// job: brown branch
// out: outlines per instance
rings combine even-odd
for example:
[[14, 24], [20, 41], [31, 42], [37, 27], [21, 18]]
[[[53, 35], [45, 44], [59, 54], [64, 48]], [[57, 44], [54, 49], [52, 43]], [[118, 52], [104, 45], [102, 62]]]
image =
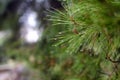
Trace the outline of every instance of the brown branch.
[[120, 63], [120, 60], [116, 60], [116, 61], [111, 59], [109, 55], [108, 56], [109, 52], [106, 56], [106, 59], [112, 62], [113, 63]]
[[79, 25], [79, 23], [75, 21], [74, 17], [72, 16], [70, 16], [70, 21], [75, 25]]
[[78, 34], [79, 34], [79, 33], [75, 27], [73, 30], [73, 33]]
[[[110, 36], [106, 30], [104, 28], [103, 31], [106, 36], [108, 40], [109, 46], [112, 44], [112, 40]], [[109, 53], [106, 54], [106, 59], [112, 62], [113, 63], [120, 63], [119, 59], [118, 61], [117, 59], [116, 61], [111, 59], [109, 55]], [[115, 46], [112, 46], [112, 50], [114, 47]]]

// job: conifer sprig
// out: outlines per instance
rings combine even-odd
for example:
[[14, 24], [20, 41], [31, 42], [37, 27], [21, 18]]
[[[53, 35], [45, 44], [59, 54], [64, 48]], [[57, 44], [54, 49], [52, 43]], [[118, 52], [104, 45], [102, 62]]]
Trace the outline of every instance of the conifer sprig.
[[[50, 20], [52, 20], [54, 25], [58, 25], [61, 27], [63, 26], [67, 28], [63, 31], [64, 33], [59, 35], [58, 38], [59, 42], [55, 45], [60, 45], [64, 43], [66, 44], [66, 52], [71, 54], [73, 53], [77, 53], [86, 50], [93, 50], [93, 52], [91, 52], [95, 55], [101, 54], [102, 55], [109, 55], [112, 57], [108, 59], [110, 60], [113, 59], [118, 59], [119, 57], [114, 55], [119, 55], [120, 41], [120, 35], [119, 37], [120, 32], [119, 21], [120, 19], [114, 15], [119, 13], [115, 11], [113, 12], [111, 12], [115, 9], [110, 9], [109, 10], [108, 5], [104, 5], [104, 4], [108, 4], [111, 1], [106, 1], [103, 3], [98, 0], [86, 0], [82, 0], [78, 2], [75, 1], [69, 2], [69, 5], [65, 5], [65, 11], [62, 11], [56, 10], [56, 12], [54, 12], [54, 15], [52, 15]], [[109, 5], [109, 7], [112, 7], [114, 5]], [[94, 1], [97, 3], [93, 5]]]

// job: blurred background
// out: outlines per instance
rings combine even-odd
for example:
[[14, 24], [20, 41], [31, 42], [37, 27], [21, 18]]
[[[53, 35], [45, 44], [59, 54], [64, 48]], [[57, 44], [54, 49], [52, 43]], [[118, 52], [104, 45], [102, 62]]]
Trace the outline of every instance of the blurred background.
[[[54, 73], [53, 73], [52, 69], [55, 65], [57, 61], [56, 59], [59, 54], [58, 53], [57, 49], [54, 48], [56, 47], [52, 47], [52, 45], [54, 42], [55, 41], [51, 40], [55, 35], [57, 33], [63, 29], [59, 28], [54, 28], [51, 26], [51, 22], [46, 19], [48, 19], [47, 15], [49, 15], [49, 11], [56, 11], [53, 9], [57, 9], [61, 10], [63, 9], [61, 5], [60, 1], [56, 0], [0, 0], [0, 80], [59, 80], [58, 75], [55, 75], [53, 78]], [[55, 72], [59, 70], [58, 64], [55, 68]], [[12, 73], [12, 77], [11, 75]]]
[[[119, 80], [119, 68], [120, 70], [119, 61], [119, 57], [118, 55], [120, 51], [119, 44], [119, 33], [120, 17], [119, 13], [120, 9], [120, 4], [119, 0], [0, 0], [0, 80]], [[105, 33], [101, 32], [103, 27], [100, 26], [106, 25], [105, 32], [106, 30], [110, 31], [111, 37], [115, 38], [115, 43], [110, 45], [109, 44], [109, 37], [108, 39]], [[80, 25], [87, 26], [85, 29], [88, 33], [81, 39], [80, 35], [84, 35], [85, 34], [75, 35], [79, 33], [79, 32], [84, 33], [84, 28], [79, 27], [78, 23], [76, 21], [80, 22]], [[106, 55], [106, 51], [113, 55], [110, 57]], [[111, 61], [112, 56], [114, 60], [117, 56], [118, 61]], [[92, 36], [91, 37], [93, 40], [89, 40], [88, 36]], [[84, 46], [84, 41], [86, 45], [85, 49], [81, 47]], [[115, 44], [115, 50], [111, 46]], [[94, 32], [96, 38], [92, 38], [93, 36]], [[102, 53], [102, 55], [98, 55], [98, 53]], [[89, 30], [89, 25], [92, 26]], [[99, 37], [100, 40], [95, 40]], [[113, 29], [113, 26], [117, 27]], [[101, 38], [100, 35], [104, 35]], [[115, 51], [115, 55], [112, 53]], [[101, 45], [97, 44], [100, 42]], [[96, 31], [100, 29], [101, 27], [100, 31]], [[95, 25], [95, 29], [93, 28]], [[59, 41], [60, 38], [60, 43]], [[90, 41], [90, 45], [89, 42]]]

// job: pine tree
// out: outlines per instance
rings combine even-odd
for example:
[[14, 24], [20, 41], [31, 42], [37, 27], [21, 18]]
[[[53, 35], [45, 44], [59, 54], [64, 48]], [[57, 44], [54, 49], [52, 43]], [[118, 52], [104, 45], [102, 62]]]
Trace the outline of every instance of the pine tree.
[[63, 70], [60, 70], [61, 74], [65, 74], [63, 75], [63, 79], [59, 79], [62, 80], [106, 80], [118, 80], [120, 75], [119, 70], [120, 54], [119, 56], [120, 50], [120, 35], [119, 37], [120, 31], [120, 1], [118, 0], [62, 0], [63, 4], [64, 10], [60, 11], [61, 10], [56, 10], [56, 12], [52, 12], [51, 11], [52, 15], [49, 20], [53, 22], [52, 23], [54, 27], [63, 28], [55, 38], [55, 40], [58, 42], [54, 45], [61, 48], [62, 48], [63, 52], [62, 53], [58, 58], [64, 54], [64, 56], [67, 55], [62, 61], [63, 61], [61, 66]]
[[[120, 58], [120, 39], [119, 35], [120, 27], [119, 29], [120, 23], [120, 1], [118, 0], [60, 0], [62, 3], [64, 9], [62, 10], [49, 11], [51, 15], [48, 15], [48, 19], [49, 19], [52, 25], [47, 25], [51, 27], [47, 27], [44, 33], [42, 41], [38, 44], [32, 47], [24, 47], [16, 48], [16, 45], [19, 45], [16, 41], [14, 45], [12, 42], [10, 46], [7, 42], [5, 46], [6, 51], [4, 53], [8, 56], [14, 56], [19, 60], [23, 60], [30, 63], [28, 64], [33, 67], [36, 71], [39, 74], [33, 74], [40, 79], [45, 80], [119, 80], [120, 74], [119, 69], [120, 71], [120, 64], [119, 66]], [[38, 80], [39, 79], [35, 79], [33, 76], [34, 80]], [[10, 22], [11, 23], [9, 19], [8, 22]], [[17, 21], [12, 21], [15, 22]]]

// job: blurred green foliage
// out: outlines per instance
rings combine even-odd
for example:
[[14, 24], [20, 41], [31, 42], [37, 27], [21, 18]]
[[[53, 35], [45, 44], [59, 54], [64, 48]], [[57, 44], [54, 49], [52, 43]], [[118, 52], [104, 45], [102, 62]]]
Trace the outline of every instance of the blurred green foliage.
[[[2, 47], [6, 50], [0, 50], [2, 54], [5, 54], [5, 56], [10, 57], [15, 57], [17, 61], [18, 60], [26, 61], [36, 72], [35, 77], [37, 78], [32, 80], [41, 80], [39, 79], [46, 80], [119, 80], [120, 74], [119, 70], [120, 70], [119, 62], [115, 63], [109, 60], [109, 56], [105, 56], [108, 52], [111, 56], [110, 58], [114, 59], [119, 61], [119, 50], [117, 53], [117, 49], [120, 47], [119, 26], [120, 26], [119, 22], [120, 18], [119, 9], [120, 9], [119, 2], [118, 0], [64, 0], [63, 4], [64, 6], [64, 10], [60, 11], [58, 10], [54, 11], [50, 11], [50, 14], [48, 16], [49, 23], [44, 32], [42, 39], [39, 43], [33, 45], [25, 46], [21, 45], [20, 41], [9, 43], [7, 43]], [[5, 22], [7, 22], [3, 25], [3, 27], [10, 26], [15, 26], [17, 20], [15, 19], [12, 23], [11, 18], [6, 19]], [[112, 38], [114, 42], [111, 44], [109, 44], [109, 40], [107, 36], [101, 31], [105, 29], [109, 33]], [[2, 12], [4, 8], [1, 8]], [[8, 24], [10, 23], [11, 25]], [[105, 58], [108, 57], [107, 59]]]

